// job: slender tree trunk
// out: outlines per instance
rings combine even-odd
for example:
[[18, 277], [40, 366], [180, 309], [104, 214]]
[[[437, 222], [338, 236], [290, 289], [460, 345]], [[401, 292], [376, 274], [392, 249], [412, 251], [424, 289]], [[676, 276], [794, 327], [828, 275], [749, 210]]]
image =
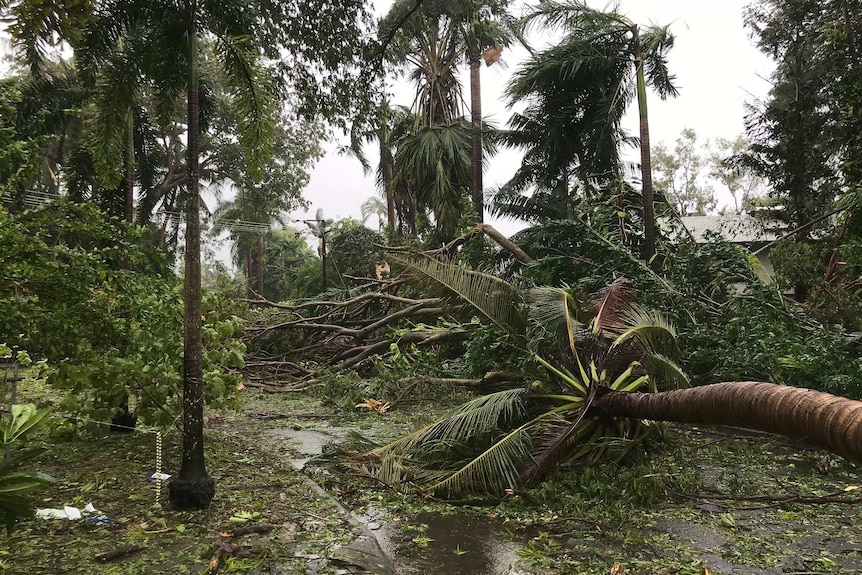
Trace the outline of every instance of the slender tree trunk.
[[246, 251], [246, 265], [247, 285], [249, 296], [252, 297], [254, 296], [254, 282], [253, 280], [254, 276], [253, 265], [252, 252], [250, 246]]
[[761, 382], [727, 382], [686, 389], [655, 393], [631, 393], [602, 389], [593, 404], [594, 412], [606, 416], [715, 425], [732, 425], [802, 439], [854, 461], [862, 463], [862, 402], [839, 397], [816, 391]]
[[214, 496], [214, 480], [207, 474], [204, 457], [202, 355], [200, 210], [198, 159], [200, 144], [198, 97], [199, 79], [196, 16], [197, 12], [196, 0], [189, 0], [188, 7], [189, 76], [188, 81], [188, 194], [186, 214], [186, 236], [184, 305], [183, 413], [183, 451], [179, 476], [169, 483], [170, 499], [176, 509], [202, 509], [209, 506]]
[[640, 132], [641, 170], [642, 171], [644, 232], [645, 239], [642, 253], [642, 257], [649, 262], [656, 253], [656, 238], [654, 204], [654, 197], [651, 164], [649, 126], [647, 105], [646, 86], [643, 65], [643, 61], [637, 28], [633, 30], [635, 35], [636, 47], [635, 61], [637, 80], [637, 90]]
[[321, 226], [320, 248], [321, 262], [322, 290], [326, 292], [327, 286], [327, 276], [326, 237], [325, 220], [321, 220], [320, 224]]
[[134, 220], [134, 184], [135, 180], [134, 157], [134, 115], [130, 112], [128, 120], [127, 131], [125, 157], [124, 161], [125, 175], [125, 220], [131, 224]]
[[381, 165], [383, 173], [384, 192], [386, 196], [387, 210], [387, 221], [390, 230], [394, 232], [396, 224], [396, 213], [394, 193], [394, 172], [393, 168], [394, 162], [390, 144], [388, 140], [388, 126], [384, 133], [380, 133], [380, 147]]
[[482, 121], [481, 110], [480, 59], [479, 54], [469, 54], [471, 101], [471, 119], [473, 132], [472, 137], [472, 178], [471, 189], [473, 205], [480, 224], [484, 221], [483, 171]]

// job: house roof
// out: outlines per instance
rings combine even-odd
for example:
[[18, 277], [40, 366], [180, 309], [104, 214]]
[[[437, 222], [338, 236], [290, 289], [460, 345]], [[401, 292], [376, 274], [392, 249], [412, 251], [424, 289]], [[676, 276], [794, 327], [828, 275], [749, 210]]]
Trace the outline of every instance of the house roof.
[[681, 218], [683, 225], [687, 228], [698, 243], [704, 243], [715, 239], [716, 234], [723, 240], [733, 243], [742, 244], [769, 243], [779, 237], [779, 230], [774, 221], [767, 221], [744, 214], [740, 215], [731, 215], [707, 216], [690, 216]]

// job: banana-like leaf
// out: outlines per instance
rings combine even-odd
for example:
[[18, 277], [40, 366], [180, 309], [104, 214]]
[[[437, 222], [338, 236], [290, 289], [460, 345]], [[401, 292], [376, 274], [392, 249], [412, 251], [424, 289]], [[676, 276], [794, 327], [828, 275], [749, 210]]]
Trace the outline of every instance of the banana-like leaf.
[[50, 483], [57, 482], [54, 478], [44, 473], [31, 471], [17, 471], [6, 473], [0, 475], [0, 506], [2, 506], [2, 502], [5, 497], [24, 494], [45, 486]]
[[3, 444], [9, 444], [25, 435], [32, 430], [36, 430], [51, 410], [47, 408], [40, 410], [33, 404], [13, 404], [10, 409], [11, 419], [0, 422], [0, 432], [2, 435]]
[[526, 322], [524, 314], [524, 301], [521, 291], [515, 286], [492, 275], [468, 269], [453, 263], [418, 254], [394, 256], [393, 260], [412, 271], [414, 275], [432, 280], [435, 284], [443, 287], [471, 306], [488, 320], [514, 336], [523, 338], [526, 330]]
[[0, 514], [3, 518], [4, 524], [8, 535], [12, 533], [16, 518], [29, 516], [33, 514], [33, 508], [29, 499], [28, 494], [35, 490], [43, 487], [48, 484], [57, 481], [52, 477], [41, 472], [25, 471], [14, 471], [10, 472], [0, 472]]

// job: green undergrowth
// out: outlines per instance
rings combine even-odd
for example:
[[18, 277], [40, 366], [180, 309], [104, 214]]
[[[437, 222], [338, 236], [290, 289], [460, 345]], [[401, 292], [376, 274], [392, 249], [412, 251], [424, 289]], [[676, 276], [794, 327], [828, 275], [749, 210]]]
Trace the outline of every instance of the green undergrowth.
[[[272, 525], [270, 532], [240, 538], [243, 550], [224, 556], [219, 573], [305, 573], [310, 560], [353, 538], [352, 528], [340, 510], [330, 500], [317, 494], [300, 474], [258, 440], [257, 421], [249, 420], [241, 413], [211, 414], [207, 425], [206, 452], [208, 471], [216, 480], [216, 497], [209, 510], [194, 512], [172, 512], [156, 501], [155, 485], [144, 480], [155, 471], [156, 442], [154, 433], [96, 433], [44, 435], [38, 446], [40, 452], [28, 461], [27, 467], [42, 470], [57, 478], [57, 484], [35, 496], [35, 505], [40, 508], [83, 507], [90, 502], [112, 521], [107, 525], [97, 525], [86, 521], [49, 520], [33, 518], [19, 521], [12, 536], [0, 545], [0, 573], [151, 574], [204, 574], [224, 530], [233, 528]], [[179, 472], [180, 436], [174, 430], [163, 437], [163, 471], [173, 474]], [[99, 562], [97, 555], [135, 545], [143, 549], [110, 563]], [[162, 497], [166, 500], [166, 485]]]
[[[701, 429], [688, 426], [667, 426], [663, 433], [623, 463], [609, 463], [590, 466], [566, 465], [536, 486], [506, 495], [499, 503], [478, 499], [454, 506], [424, 497], [409, 488], [388, 489], [356, 474], [337, 473], [326, 467], [311, 470], [312, 476], [356, 514], [386, 517], [380, 521], [396, 522], [403, 534], [398, 552], [407, 562], [429, 553], [435, 537], [423, 518], [451, 514], [479, 518], [491, 534], [508, 537], [519, 550], [521, 570], [538, 575], [557, 573], [607, 574], [615, 564], [625, 565], [627, 574], [662, 575], [668, 574], [701, 575], [707, 567], [712, 574], [749, 573], [797, 573], [846, 575], [862, 572], [862, 536], [857, 527], [862, 521], [862, 504], [802, 502], [791, 499], [827, 496], [849, 500], [862, 496], [862, 477], [856, 465], [785, 439], [733, 429]], [[456, 554], [464, 552], [460, 547], [449, 550]]]
[[524, 534], [531, 535], [521, 554], [535, 570], [605, 575], [616, 562], [626, 566], [626, 573], [659, 574], [702, 574], [705, 566], [712, 573], [773, 573], [848, 574], [862, 572], [862, 536], [857, 527], [862, 519], [862, 505], [799, 503], [779, 498], [834, 496], [849, 500], [858, 495], [862, 480], [857, 466], [839, 459], [823, 460], [824, 453], [762, 434], [739, 438], [740, 430], [703, 430], [684, 426], [668, 428], [665, 443], [625, 463], [560, 470], [542, 484], [505, 500], [495, 511], [507, 523], [524, 524]]
[[[446, 556], [467, 560], [473, 551], [464, 544], [440, 549], [432, 518], [454, 516], [454, 522], [474, 521], [483, 534], [510, 542], [522, 572], [537, 575], [564, 573], [605, 575], [619, 562], [629, 575], [701, 575], [706, 567], [715, 575], [800, 573], [845, 575], [862, 572], [862, 504], [800, 502], [798, 498], [862, 498], [862, 477], [856, 465], [780, 438], [736, 430], [669, 426], [624, 463], [583, 466], [569, 463], [535, 486], [511, 492], [500, 501], [477, 500], [456, 506], [427, 498], [408, 487], [393, 490], [355, 472], [347, 472], [319, 459], [305, 472], [355, 515], [396, 528], [396, 560], [409, 564]], [[83, 506], [90, 503], [113, 520], [111, 525], [29, 519], [19, 522], [13, 535], [0, 547], [0, 573], [204, 573], [223, 529], [238, 525], [274, 525], [272, 533], [242, 539], [248, 551], [223, 561], [220, 573], [305, 573], [319, 555], [318, 573], [334, 572], [324, 560], [355, 534], [344, 513], [319, 494], [286, 462], [295, 454], [273, 431], [287, 428], [358, 433], [380, 443], [433, 419], [463, 399], [464, 391], [436, 393], [433, 387], [411, 389], [411, 399], [380, 413], [350, 405], [338, 379], [296, 394], [263, 394], [249, 388], [242, 392], [242, 412], [210, 413], [207, 425], [207, 464], [218, 485], [213, 507], [197, 513], [167, 511], [155, 501], [154, 485], [143, 480], [155, 470], [155, 437], [151, 434], [45, 434], [29, 467], [52, 474], [59, 482], [37, 496], [37, 507]], [[173, 431], [165, 435], [163, 468], [168, 473], [178, 472], [179, 436]], [[144, 549], [114, 563], [99, 563], [95, 555], [135, 544]], [[401, 391], [379, 381], [366, 390], [382, 401], [393, 401]]]

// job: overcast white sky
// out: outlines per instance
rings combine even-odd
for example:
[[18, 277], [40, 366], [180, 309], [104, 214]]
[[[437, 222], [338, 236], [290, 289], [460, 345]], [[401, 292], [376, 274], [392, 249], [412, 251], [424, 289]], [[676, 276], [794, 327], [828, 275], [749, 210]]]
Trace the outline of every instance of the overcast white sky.
[[[718, 2], [701, 0], [621, 0], [619, 11], [640, 23], [670, 24], [677, 42], [670, 55], [670, 66], [681, 92], [678, 98], [664, 102], [651, 93], [649, 101], [651, 137], [653, 144], [663, 141], [672, 145], [682, 129], [688, 127], [695, 130], [701, 141], [720, 137], [733, 138], [743, 132], [744, 102], [765, 97], [769, 87], [767, 79], [773, 64], [755, 49], [743, 25], [742, 14], [750, 0], [723, 0]], [[292, 214], [293, 218], [311, 217], [319, 207], [327, 218], [360, 217], [360, 203], [376, 193], [373, 177], [365, 177], [356, 159], [329, 153], [316, 166], [305, 194], [310, 204], [309, 212]], [[505, 84], [527, 54], [522, 48], [504, 52], [506, 67], [482, 67], [482, 114], [502, 128], [510, 116], [501, 99]], [[517, 151], [504, 150], [491, 160], [485, 176], [485, 188], [500, 186], [513, 174], [520, 162]], [[395, 85], [393, 103], [410, 105], [413, 97], [408, 85]], [[626, 121], [626, 129], [637, 135], [637, 115], [634, 106]], [[510, 222], [493, 222], [503, 233], [516, 231], [518, 226]], [[376, 0], [380, 13], [388, 8], [391, 0]], [[605, 2], [589, 1], [594, 8], [605, 8]], [[465, 81], [465, 98], [470, 85]], [[467, 77], [465, 65], [462, 76]], [[368, 221], [372, 228], [377, 223]]]

